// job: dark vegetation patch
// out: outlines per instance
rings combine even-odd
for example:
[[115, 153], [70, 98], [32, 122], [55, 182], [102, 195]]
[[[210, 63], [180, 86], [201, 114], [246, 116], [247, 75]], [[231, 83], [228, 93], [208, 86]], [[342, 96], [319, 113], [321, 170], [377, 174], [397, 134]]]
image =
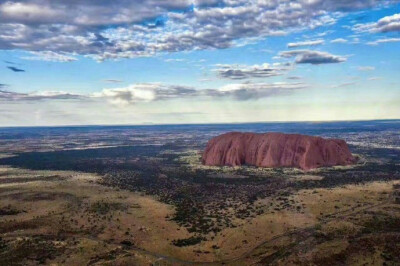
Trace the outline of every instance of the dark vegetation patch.
[[0, 216], [16, 215], [24, 211], [21, 211], [15, 208], [10, 205], [6, 205], [8, 206], [0, 207]]
[[[34, 152], [22, 153], [14, 157], [0, 159], [0, 165], [7, 165], [36, 170], [69, 170], [95, 173], [102, 172], [109, 168], [117, 170], [131, 169], [134, 166], [139, 166], [141, 161], [145, 157], [155, 156], [160, 150], [160, 146], [152, 145], [145, 146], [137, 146], [119, 147], [94, 149], [76, 150], [69, 150], [50, 152]], [[138, 161], [132, 160], [134, 159], [138, 159]]]
[[389, 232], [400, 232], [400, 217], [385, 215], [381, 215], [375, 214], [363, 224], [364, 227], [363, 232], [366, 233]]
[[1, 265], [25, 265], [34, 263], [37, 264], [42, 264], [46, 263], [46, 261], [54, 259], [63, 253], [64, 247], [57, 245], [55, 241], [49, 240], [39, 237], [32, 238], [25, 238], [12, 241], [6, 241], [0, 238], [0, 259]]
[[396, 204], [400, 204], [400, 184], [395, 184], [393, 187], [394, 191], [395, 190], [393, 195], [394, 197], [394, 201]]
[[90, 212], [96, 213], [100, 215], [105, 215], [109, 213], [109, 212], [116, 211], [120, 210], [125, 211], [128, 209], [128, 206], [121, 203], [109, 202], [101, 201], [97, 201], [99, 202], [92, 203], [89, 209]]
[[185, 239], [180, 239], [174, 240], [172, 241], [173, 245], [180, 247], [189, 246], [195, 245], [200, 243], [202, 241], [206, 239], [203, 237], [195, 236], [190, 237]]
[[385, 261], [388, 265], [399, 265], [400, 263], [400, 235], [399, 234], [395, 235], [387, 235], [383, 244], [383, 251], [381, 252], [381, 256]]
[[1, 187], [0, 190], [0, 194], [7, 193], [14, 191], [18, 191], [21, 189], [17, 187]]
[[46, 219], [42, 218], [34, 218], [36, 219], [21, 221], [13, 221], [15, 220], [4, 221], [0, 222], [0, 233], [6, 233], [13, 232], [19, 230], [31, 230], [36, 229], [47, 224], [51, 225], [50, 224]]
[[271, 254], [267, 256], [263, 257], [259, 263], [262, 265], [270, 265], [271, 263], [280, 259], [282, 259], [290, 255], [291, 254], [291, 250], [290, 249], [296, 244], [294, 243], [291, 244], [287, 246], [277, 248], [277, 250]]
[[[385, 265], [399, 265], [400, 261], [400, 231], [399, 218], [389, 216], [379, 211], [372, 211], [362, 214], [368, 216], [359, 218], [363, 223], [363, 230], [358, 230], [354, 232], [343, 231], [339, 230], [333, 234], [323, 230], [320, 224], [314, 227], [292, 235], [291, 234], [290, 243], [282, 246], [273, 246], [274, 252], [270, 253], [266, 256], [261, 252], [254, 256], [261, 256], [260, 265], [275, 265], [279, 260], [281, 264], [310, 265], [348, 265], [352, 258], [362, 257], [367, 258], [372, 258], [377, 252], [385, 262]], [[329, 242], [341, 244], [343, 248], [334, 253], [330, 248], [318, 245]], [[291, 255], [304, 252], [304, 256]], [[286, 263], [287, 258], [291, 263]], [[318, 249], [318, 252], [312, 252]]]
[[397, 265], [400, 261], [400, 251], [399, 246], [400, 234], [386, 234], [384, 235], [376, 235], [364, 236], [357, 238], [349, 240], [349, 243], [346, 249], [338, 253], [332, 254], [328, 256], [319, 258], [314, 258], [312, 262], [313, 265], [347, 265], [349, 258], [356, 257], [371, 257], [374, 253], [379, 252], [381, 257], [385, 262], [384, 266], [385, 265]]
[[115, 260], [116, 259], [120, 256], [128, 255], [129, 254], [126, 250], [119, 248], [117, 248], [101, 254], [100, 254], [90, 258], [89, 263], [88, 261], [87, 265], [113, 265]]

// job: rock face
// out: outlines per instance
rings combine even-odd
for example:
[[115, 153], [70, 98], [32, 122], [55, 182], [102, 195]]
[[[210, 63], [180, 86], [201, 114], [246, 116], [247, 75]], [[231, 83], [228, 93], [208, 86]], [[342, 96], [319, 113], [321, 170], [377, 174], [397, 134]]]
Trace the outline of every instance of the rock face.
[[306, 170], [327, 166], [344, 165], [354, 164], [356, 160], [352, 155], [345, 141], [338, 139], [324, 139], [320, 137], [311, 136], [296, 134], [270, 133], [259, 134], [255, 133], [249, 133], [231, 132], [215, 137], [209, 141], [202, 157], [203, 164], [211, 166], [221, 166], [225, 165], [230, 166], [251, 165], [261, 167], [294, 167]]

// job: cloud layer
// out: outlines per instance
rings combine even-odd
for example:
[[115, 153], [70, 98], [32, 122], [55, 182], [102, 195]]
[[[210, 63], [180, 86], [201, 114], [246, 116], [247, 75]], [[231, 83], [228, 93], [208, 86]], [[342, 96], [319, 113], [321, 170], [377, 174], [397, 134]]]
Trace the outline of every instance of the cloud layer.
[[22, 59], [27, 60], [37, 60], [41, 61], [58, 62], [68, 62], [77, 61], [77, 58], [76, 58], [72, 56], [54, 52], [50, 51], [44, 51], [42, 52], [30, 52], [31, 56], [28, 56], [22, 57]]
[[400, 42], [400, 38], [384, 38], [380, 39], [366, 43], [369, 45], [374, 46], [378, 46], [376, 45], [387, 43]]
[[200, 90], [187, 86], [169, 85], [158, 83], [140, 83], [120, 88], [113, 88], [105, 89], [99, 92], [83, 95], [57, 91], [49, 91], [26, 93], [21, 93], [4, 90], [0, 90], [0, 101], [31, 101], [54, 100], [68, 100], [95, 101], [104, 100], [118, 106], [123, 106], [143, 102], [162, 101], [180, 99], [200, 99], [211, 100], [227, 99], [239, 101], [254, 99], [259, 99], [279, 95], [283, 95], [293, 93], [297, 90], [304, 89], [307, 85], [299, 82], [295, 83], [281, 83], [242, 83], [225, 85], [217, 89], [206, 89]]
[[380, 33], [395, 32], [399, 32], [400, 30], [400, 13], [391, 16], [387, 16], [382, 18], [376, 22], [363, 24], [358, 24], [354, 26], [355, 31], [364, 32]]
[[343, 56], [339, 56], [335, 55], [325, 52], [309, 50], [294, 50], [290, 51], [284, 51], [279, 53], [280, 57], [287, 58], [295, 57], [295, 62], [298, 64], [310, 64], [317, 65], [322, 64], [339, 63], [344, 62], [348, 59], [347, 58]]
[[29, 101], [52, 100], [65, 100], [80, 99], [84, 99], [85, 97], [81, 95], [77, 94], [67, 93], [69, 92], [55, 91], [47, 91], [27, 93], [22, 93], [5, 90], [1, 90], [1, 85], [0, 88], [0, 102], [1, 100], [10, 101]]
[[324, 40], [315, 40], [313, 41], [304, 41], [300, 42], [288, 43], [287, 47], [290, 48], [300, 47], [307, 46], [315, 46], [324, 44]]
[[[317, 27], [335, 22], [338, 11], [343, 12], [373, 7], [390, 2], [375, 0], [323, 0], [297, 0], [293, 1], [277, 0], [267, 1], [251, 0], [247, 1], [217, 0], [144, 0], [115, 0], [111, 1], [97, 0], [21, 0], [1, 2], [0, 7], [0, 49], [19, 49], [41, 53], [32, 58], [53, 61], [74, 61], [73, 53], [90, 56], [98, 60], [151, 55], [160, 52], [170, 52], [203, 49], [225, 48], [233, 46], [239, 41], [249, 38], [263, 38], [268, 36], [281, 35], [297, 29]], [[382, 31], [396, 30], [397, 16], [378, 22], [375, 27]]]
[[242, 79], [257, 78], [265, 78], [282, 75], [291, 68], [291, 64], [284, 64], [280, 63], [270, 64], [266, 63], [261, 65], [254, 65], [250, 66], [244, 65], [226, 65], [228, 64], [221, 65], [217, 65], [217, 69], [215, 69], [219, 77], [227, 79], [238, 80]]

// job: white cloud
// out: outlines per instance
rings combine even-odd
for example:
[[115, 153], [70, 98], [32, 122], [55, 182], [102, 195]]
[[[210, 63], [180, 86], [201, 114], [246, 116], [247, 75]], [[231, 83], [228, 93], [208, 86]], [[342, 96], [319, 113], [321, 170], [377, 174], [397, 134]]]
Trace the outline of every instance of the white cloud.
[[359, 66], [357, 69], [360, 71], [371, 71], [375, 70], [375, 67], [371, 66]]
[[332, 43], [346, 43], [349, 41], [347, 40], [342, 38], [338, 38], [333, 40], [329, 41]]
[[145, 103], [157, 101], [164, 101], [178, 99], [186, 99], [190, 98], [210, 100], [228, 99], [237, 101], [252, 100], [293, 93], [298, 90], [308, 87], [308, 85], [300, 82], [294, 83], [279, 82], [275, 83], [246, 83], [228, 84], [216, 89], [196, 89], [192, 87], [176, 85], [170, 85], [159, 83], [139, 83], [130, 85], [125, 87], [104, 89], [98, 92], [87, 94], [76, 94], [60, 91], [46, 91], [26, 93], [21, 93], [3, 90], [0, 89], [0, 101], [32, 101], [55, 100], [77, 100], [85, 102], [90, 101], [107, 101], [116, 106], [125, 106], [140, 103]]
[[288, 43], [287, 46], [288, 48], [292, 48], [306, 46], [316, 46], [324, 44], [324, 40], [315, 40], [313, 41], [304, 41], [300, 42]]
[[399, 32], [400, 30], [400, 13], [391, 16], [387, 16], [382, 18], [376, 22], [363, 24], [357, 24], [354, 26], [354, 30], [360, 32], [374, 32], [374, 33], [378, 32], [382, 33], [389, 32]]
[[76, 94], [62, 91], [43, 91], [26, 93], [22, 93], [3, 90], [0, 90], [0, 101], [30, 101], [53, 100], [74, 100], [81, 99], [85, 98], [85, 96], [80, 94]]
[[210, 0], [199, 1], [183, 0], [166, 1], [162, 0], [117, 0], [109, 1], [87, 0], [52, 0], [20, 0], [3, 2], [0, 6], [0, 49], [17, 49], [36, 52], [52, 52], [66, 56], [73, 53], [92, 57], [100, 61], [108, 59], [130, 58], [140, 56], [149, 56], [162, 52], [172, 52], [205, 49], [219, 49], [238, 45], [271, 36], [280, 35], [307, 28], [313, 28], [334, 23], [345, 12], [378, 6], [390, 1], [368, 0], [337, 1], [329, 0], [296, 0], [292, 1], [280, 0], [268, 1], [250, 0], [246, 1]]
[[29, 52], [34, 56], [27, 56], [21, 57], [21, 59], [28, 60], [48, 61], [53, 62], [68, 62], [77, 61], [77, 58], [70, 55], [58, 53], [50, 51], [44, 51], [42, 52]]
[[252, 66], [244, 65], [226, 65], [228, 64], [217, 65], [217, 69], [213, 70], [217, 72], [219, 77], [229, 79], [239, 79], [260, 78], [264, 78], [276, 76], [283, 75], [283, 73], [291, 69], [291, 64], [285, 64], [279, 63], [271, 64], [265, 63], [261, 65], [250, 65]]
[[295, 62], [298, 64], [310, 64], [317, 65], [321, 64], [340, 63], [347, 61], [347, 57], [335, 55], [325, 52], [309, 50], [294, 50], [290, 51], [284, 51], [279, 53], [279, 56], [283, 58], [288, 58], [295, 57]]
[[125, 105], [131, 103], [142, 101], [153, 101], [156, 97], [156, 90], [159, 86], [156, 84], [137, 84], [127, 87], [123, 88], [105, 89], [99, 93], [95, 93], [91, 96], [98, 98], [105, 98], [109, 99], [114, 104], [118, 105], [120, 104]]
[[384, 78], [382, 77], [376, 76], [378, 77], [371, 77], [367, 79], [371, 81], [377, 80], [380, 80]]
[[277, 95], [281, 95], [290, 94], [297, 90], [303, 89], [308, 86], [303, 83], [292, 83], [278, 82], [276, 83], [250, 83], [232, 84], [226, 85], [220, 88], [216, 91], [209, 91], [210, 94], [219, 97], [227, 97], [232, 98], [238, 100], [245, 100], [258, 99], [265, 98]]
[[347, 83], [343, 83], [336, 85], [330, 86], [333, 88], [339, 88], [352, 86], [356, 84], [356, 82], [345, 82]]
[[157, 83], [145, 83], [143, 84], [135, 84], [122, 88], [105, 89], [98, 93], [93, 93], [90, 97], [97, 98], [101, 98], [109, 100], [112, 104], [125, 106], [126, 105], [141, 102], [159, 101], [164, 100], [188, 98], [222, 99], [245, 100], [264, 98], [282, 94], [287, 94], [299, 89], [303, 89], [307, 87], [307, 85], [303, 83], [242, 83], [225, 85], [217, 89], [206, 89], [200, 90], [184, 86], [168, 85]]
[[369, 45], [374, 46], [381, 44], [386, 43], [400, 42], [400, 38], [382, 38], [384, 39], [380, 39], [366, 43]]
[[37, 4], [32, 1], [32, 3], [28, 3], [14, 2], [8, 1], [0, 5], [0, 13], [2, 16], [2, 20], [11, 20], [24, 22], [31, 21], [51, 21], [56, 19], [63, 14], [59, 11], [54, 9], [49, 6], [45, 5], [41, 5]]
[[171, 59], [166, 59], [163, 61], [168, 62], [185, 62], [186, 60], [187, 59], [179, 58], [175, 59], [173, 58], [169, 58]]

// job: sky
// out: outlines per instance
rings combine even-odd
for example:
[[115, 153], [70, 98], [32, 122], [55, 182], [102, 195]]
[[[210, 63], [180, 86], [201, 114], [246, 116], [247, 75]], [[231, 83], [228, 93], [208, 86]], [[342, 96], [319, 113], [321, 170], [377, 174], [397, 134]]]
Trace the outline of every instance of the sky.
[[228, 123], [281, 121], [318, 121], [392, 119], [400, 119], [400, 0], [197, 0], [193, 1], [185, 0], [22, 0], [8, 1], [0, 0], [0, 126], [41, 126], [64, 125]]

